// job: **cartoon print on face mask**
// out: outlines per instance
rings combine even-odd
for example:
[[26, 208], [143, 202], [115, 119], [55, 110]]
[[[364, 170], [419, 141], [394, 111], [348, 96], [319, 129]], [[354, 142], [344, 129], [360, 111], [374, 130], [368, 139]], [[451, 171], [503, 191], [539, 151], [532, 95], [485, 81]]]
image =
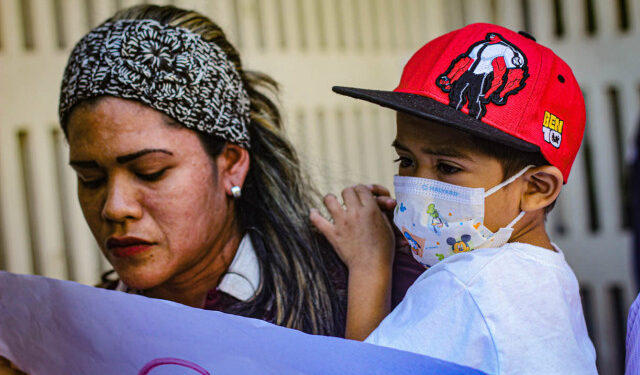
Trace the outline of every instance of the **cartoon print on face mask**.
[[412, 250], [415, 254], [419, 256], [423, 256], [423, 252], [425, 241], [425, 239], [418, 236], [410, 232], [403, 226], [402, 231], [403, 236], [407, 239]]
[[445, 226], [448, 227], [448, 223], [445, 219], [441, 218], [436, 208], [435, 209], [435, 204], [431, 203], [428, 207], [426, 213], [431, 217], [431, 221], [430, 223], [431, 227], [436, 234], [440, 234], [440, 229]]
[[461, 236], [461, 240], [459, 241], [451, 237], [448, 237], [446, 241], [451, 247], [452, 245], [452, 251], [455, 253], [467, 252], [470, 251], [471, 247], [470, 248], [469, 241], [471, 240], [471, 236], [467, 234]]

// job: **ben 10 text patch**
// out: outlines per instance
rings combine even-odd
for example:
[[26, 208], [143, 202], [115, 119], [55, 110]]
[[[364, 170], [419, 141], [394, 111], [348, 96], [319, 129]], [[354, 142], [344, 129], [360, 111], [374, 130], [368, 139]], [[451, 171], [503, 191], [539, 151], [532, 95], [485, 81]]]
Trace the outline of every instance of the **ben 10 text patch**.
[[559, 148], [561, 143], [564, 121], [547, 111], [545, 111], [542, 129], [545, 141], [553, 145], [554, 147]]

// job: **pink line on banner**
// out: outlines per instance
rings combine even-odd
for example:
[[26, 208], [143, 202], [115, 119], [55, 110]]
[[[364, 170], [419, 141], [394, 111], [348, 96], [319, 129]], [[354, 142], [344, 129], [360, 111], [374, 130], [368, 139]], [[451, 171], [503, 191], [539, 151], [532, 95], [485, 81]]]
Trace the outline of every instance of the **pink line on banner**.
[[209, 372], [200, 366], [192, 362], [186, 360], [174, 358], [158, 358], [149, 362], [139, 371], [138, 375], [147, 375], [153, 368], [165, 365], [175, 365], [184, 367], [189, 368], [196, 371], [202, 375], [211, 375]]

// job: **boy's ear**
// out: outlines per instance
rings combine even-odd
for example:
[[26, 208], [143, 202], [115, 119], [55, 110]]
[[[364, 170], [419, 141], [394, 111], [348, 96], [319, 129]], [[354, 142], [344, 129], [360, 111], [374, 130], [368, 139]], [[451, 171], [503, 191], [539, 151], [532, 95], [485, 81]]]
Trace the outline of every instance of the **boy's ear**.
[[549, 165], [545, 165], [529, 169], [523, 176], [523, 180], [526, 184], [521, 200], [521, 210], [526, 212], [535, 211], [546, 207], [555, 201], [561, 191], [563, 184], [563, 177], [561, 172], [557, 167]]
[[248, 151], [244, 148], [235, 144], [227, 143], [216, 159], [218, 176], [223, 187], [227, 195], [232, 196], [231, 188], [234, 186], [238, 186], [242, 188], [250, 166], [250, 159]]

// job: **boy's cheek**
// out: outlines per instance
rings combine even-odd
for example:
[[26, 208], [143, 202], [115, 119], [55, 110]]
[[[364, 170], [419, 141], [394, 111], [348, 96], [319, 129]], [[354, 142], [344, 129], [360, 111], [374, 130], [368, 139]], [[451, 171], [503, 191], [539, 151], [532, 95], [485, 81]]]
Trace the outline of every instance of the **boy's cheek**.
[[485, 199], [485, 212], [484, 225], [493, 232], [495, 232], [501, 228], [506, 226], [520, 213], [519, 206], [519, 196], [512, 194], [505, 190], [500, 190]]

